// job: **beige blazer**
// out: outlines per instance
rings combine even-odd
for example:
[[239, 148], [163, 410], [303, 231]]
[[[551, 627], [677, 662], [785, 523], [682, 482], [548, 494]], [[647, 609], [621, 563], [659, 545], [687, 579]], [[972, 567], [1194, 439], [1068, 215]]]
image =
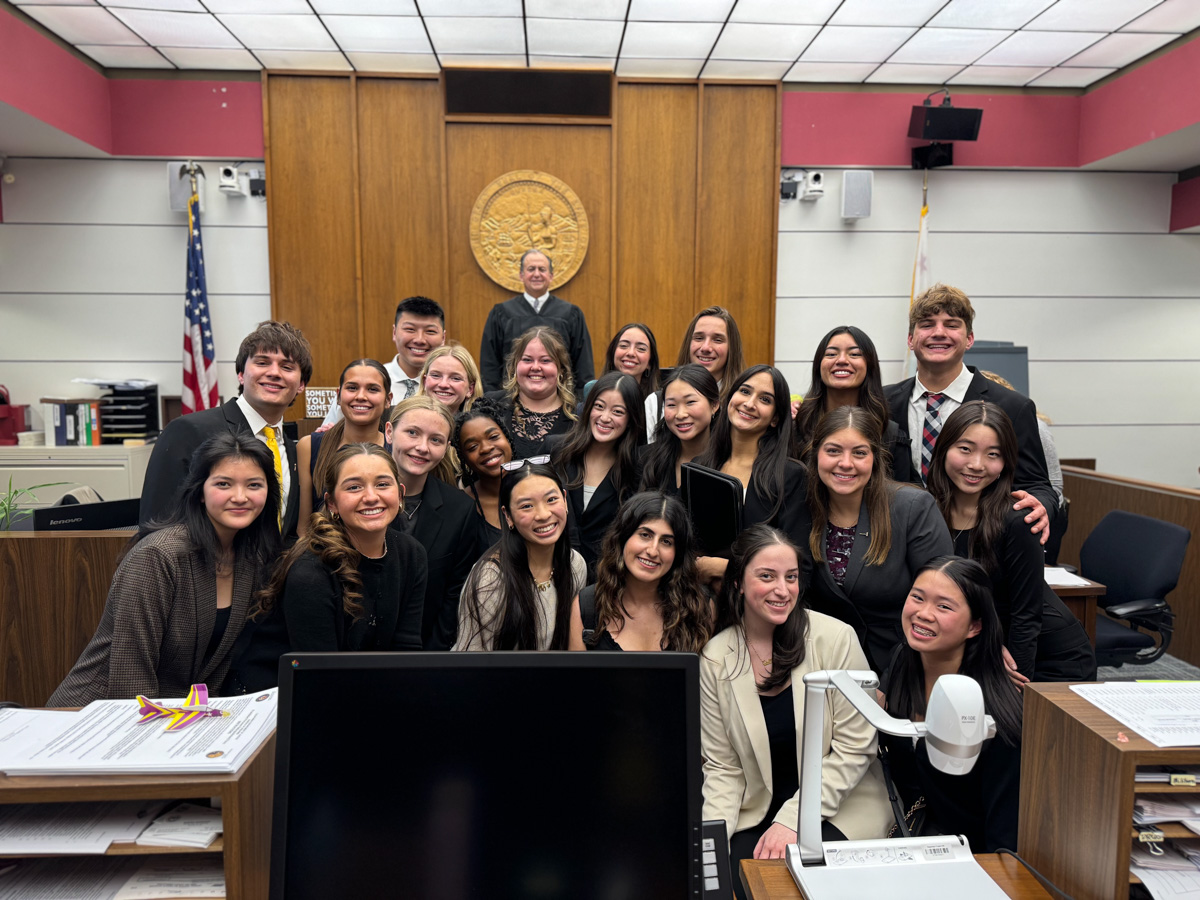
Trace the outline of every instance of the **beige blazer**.
[[[700, 657], [700, 687], [703, 765], [703, 819], [724, 819], [729, 835], [761, 824], [771, 802], [771, 756], [766, 725], [741, 628], [734, 625], [715, 636], [706, 646]], [[893, 819], [876, 753], [877, 733], [838, 691], [825, 693], [821, 798], [821, 814], [853, 841], [884, 837]], [[803, 675], [823, 669], [867, 669], [867, 662], [852, 627], [838, 620], [810, 610], [804, 662], [792, 670], [791, 679], [797, 728], [797, 767], [800, 763], [804, 702]], [[774, 820], [793, 830], [797, 825], [799, 794], [785, 802]]]

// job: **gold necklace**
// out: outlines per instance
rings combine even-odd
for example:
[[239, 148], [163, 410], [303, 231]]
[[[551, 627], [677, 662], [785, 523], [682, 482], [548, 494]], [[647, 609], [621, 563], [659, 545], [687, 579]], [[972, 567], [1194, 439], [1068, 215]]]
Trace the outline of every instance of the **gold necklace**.
[[744, 630], [743, 631], [744, 639], [748, 647], [762, 665], [764, 669], [770, 669], [772, 664], [773, 656], [764, 660], [754, 647], [750, 641]]
[[540, 592], [548, 591], [553, 584], [554, 569], [552, 568], [546, 581], [540, 582], [535, 580], [535, 587]]

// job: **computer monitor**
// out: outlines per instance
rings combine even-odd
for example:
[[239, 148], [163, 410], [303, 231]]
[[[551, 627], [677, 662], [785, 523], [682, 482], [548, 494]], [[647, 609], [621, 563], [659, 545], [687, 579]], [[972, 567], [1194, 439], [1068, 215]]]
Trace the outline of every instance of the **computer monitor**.
[[271, 900], [411, 898], [415, 900], [603, 900], [611, 898], [686, 900], [700, 896], [701, 771], [697, 656], [688, 653], [498, 653], [291, 654], [282, 658], [271, 863]]

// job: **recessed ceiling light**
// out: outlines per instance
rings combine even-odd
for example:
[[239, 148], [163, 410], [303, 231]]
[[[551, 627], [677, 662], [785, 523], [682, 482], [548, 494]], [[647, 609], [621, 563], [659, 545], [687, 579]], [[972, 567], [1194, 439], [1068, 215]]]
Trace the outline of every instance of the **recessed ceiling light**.
[[217, 17], [244, 45], [253, 50], [310, 51], [335, 50], [337, 46], [316, 15], [263, 15], [221, 14]]
[[952, 0], [932, 18], [928, 24], [933, 27], [988, 28], [1016, 30], [1022, 27], [1054, 3], [1055, 0], [982, 0]]
[[630, 0], [525, 0], [525, 17], [531, 18], [614, 19], [624, 21]]
[[791, 62], [710, 59], [700, 74], [701, 79], [745, 79], [779, 81], [791, 66]]
[[985, 65], [1053, 66], [1078, 53], [1102, 36], [1096, 33], [1062, 32], [1041, 32], [1018, 31], [977, 61]]
[[889, 58], [888, 62], [899, 63], [947, 64], [965, 65], [973, 62], [1008, 36], [1012, 32], [997, 30], [936, 28], [922, 28]]
[[784, 77], [785, 82], [853, 83], [861, 83], [878, 65], [873, 63], [813, 62], [807, 61], [796, 62]]
[[777, 25], [738, 23], [731, 22], [726, 24], [711, 54], [713, 58], [735, 60], [769, 60], [793, 62], [808, 45], [820, 29], [818, 25]]
[[728, 21], [773, 24], [824, 24], [838, 7], [842, 0], [793, 0], [784, 4], [777, 0], [739, 0]]
[[631, 21], [627, 23], [621, 51], [622, 58], [657, 58], [702, 59], [707, 58], [721, 30], [721, 24], [688, 22], [668, 23]]
[[618, 63], [617, 74], [622, 77], [671, 78], [696, 78], [705, 61], [704, 59], [629, 58], [622, 56]]
[[1157, 4], [1160, 0], [1057, 0], [1059, 1], [1024, 27], [1029, 30], [1110, 32], [1133, 20]]
[[309, 0], [314, 10], [319, 14], [417, 16], [418, 12], [414, 0]]
[[1123, 67], [1148, 54], [1175, 39], [1176, 35], [1156, 33], [1114, 33], [1103, 38], [1080, 53], [1063, 63], [1064, 66], [1077, 67]]
[[204, 13], [191, 13], [135, 9], [113, 9], [113, 13], [152, 45], [161, 46], [183, 46], [232, 48], [240, 46], [236, 38], [211, 15]]
[[416, 17], [355, 16], [327, 15], [322, 20], [339, 47], [344, 51], [364, 51], [409, 54], [431, 53], [432, 49], [421, 20]]
[[803, 54], [802, 60], [821, 62], [882, 62], [889, 57], [916, 31], [912, 27], [883, 27], [837, 26], [829, 25], [822, 29]]
[[85, 44], [94, 45], [128, 45], [139, 46], [146, 43], [107, 10], [98, 6], [23, 6], [22, 11], [44, 25], [60, 37], [73, 45]]
[[204, 0], [209, 12], [215, 13], [274, 14], [294, 14], [309, 15], [314, 11], [305, 0]]
[[1028, 86], [1047, 87], [1082, 88], [1118, 70], [1101, 68], [1055, 68], [1031, 82]]
[[285, 50], [262, 50], [255, 53], [266, 68], [282, 70], [304, 70], [351, 71], [352, 67], [341, 52], [335, 51]]
[[692, 22], [726, 22], [735, 0], [631, 0], [628, 16], [629, 22], [638, 21], [660, 22], [667, 21]]
[[420, 14], [426, 17], [522, 17], [521, 0], [420, 0]]
[[523, 56], [526, 50], [524, 24], [521, 18], [469, 17], [452, 17], [438, 18], [424, 17], [435, 51], [440, 55], [444, 53], [467, 54], [518, 54]]
[[1148, 32], [1163, 32], [1177, 34], [1186, 33], [1200, 26], [1200, 0], [1165, 0], [1161, 4], [1121, 28], [1121, 31]]
[[403, 73], [423, 74], [436, 73], [440, 70], [437, 57], [430, 53], [404, 53], [347, 51], [346, 55], [356, 70], [360, 72]]
[[830, 25], [913, 26], [921, 26], [944, 5], [945, 0], [905, 0], [901, 2], [894, 0], [845, 0], [829, 20]]
[[625, 25], [623, 21], [601, 20], [525, 18], [526, 37], [530, 54], [590, 57], [616, 57]]
[[161, 48], [161, 53], [182, 69], [206, 69], [259, 70], [262, 66], [251, 53], [244, 49], [192, 48]]
[[994, 85], [1017, 86], [1025, 85], [1048, 70], [1044, 67], [1009, 67], [976, 65], [968, 67], [946, 82], [953, 85]]
[[866, 78], [866, 83], [897, 83], [935, 85], [943, 83], [962, 69], [962, 65], [932, 65], [889, 63], [884, 63]]
[[106, 46], [78, 45], [77, 48], [104, 66], [110, 68], [174, 68], [171, 63], [152, 47], [142, 46]]
[[101, 5], [108, 7], [117, 7], [203, 13], [209, 11], [197, 0], [100, 0]]

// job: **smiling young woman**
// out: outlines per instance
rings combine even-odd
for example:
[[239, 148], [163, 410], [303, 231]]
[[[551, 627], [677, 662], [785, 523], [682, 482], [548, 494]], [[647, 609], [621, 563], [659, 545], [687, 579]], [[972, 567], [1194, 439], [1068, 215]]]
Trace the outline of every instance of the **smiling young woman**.
[[481, 378], [475, 362], [468, 351], [460, 344], [450, 343], [431, 352], [426, 360], [419, 379], [420, 383], [419, 394], [431, 396], [448, 408], [452, 417], [464, 409], [469, 409], [471, 404], [483, 396]]
[[512, 439], [503, 413], [492, 401], [484, 398], [456, 416], [452, 442], [463, 467], [462, 475], [463, 491], [474, 501], [478, 547], [481, 551], [493, 546], [501, 537], [501, 517], [499, 496], [503, 466], [513, 460]]
[[711, 306], [700, 311], [689, 324], [678, 352], [677, 367], [694, 362], [708, 369], [718, 383], [724, 389], [726, 377], [735, 376], [745, 368], [740, 332], [733, 316], [727, 309], [719, 306]]
[[690, 363], [676, 368], [663, 389], [663, 415], [656, 427], [655, 441], [641, 450], [642, 490], [659, 490], [671, 496], [679, 496], [682, 465], [702, 455], [709, 443], [712, 422], [721, 413], [719, 389], [713, 376], [702, 366]]
[[554, 330], [540, 326], [528, 330], [515, 340], [507, 359], [507, 372], [504, 388], [484, 395], [501, 406], [513, 444], [514, 458], [523, 459], [544, 454], [546, 437], [567, 433], [575, 419], [574, 378], [567, 346]]
[[193, 682], [220, 685], [230, 667], [234, 646], [246, 623], [254, 592], [261, 584], [261, 575], [278, 553], [279, 488], [271, 452], [250, 434], [220, 433], [201, 444], [194, 453], [175, 506], [165, 520], [151, 523], [151, 531], [134, 539], [117, 568], [97, 632], [51, 699], [52, 706], [83, 706], [97, 699], [185, 696]]

